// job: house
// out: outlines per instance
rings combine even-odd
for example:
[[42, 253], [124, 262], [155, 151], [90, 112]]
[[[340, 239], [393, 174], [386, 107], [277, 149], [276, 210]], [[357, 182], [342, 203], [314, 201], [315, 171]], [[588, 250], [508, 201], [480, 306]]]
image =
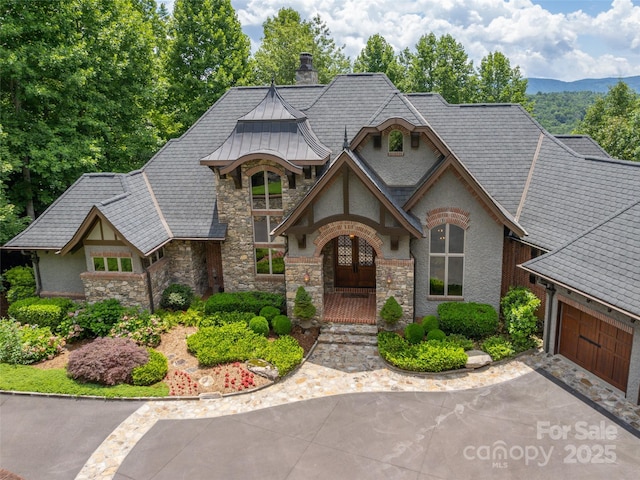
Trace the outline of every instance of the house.
[[384, 303], [392, 294], [403, 307], [405, 323], [434, 312], [442, 301], [476, 301], [499, 307], [500, 296], [512, 285], [527, 285], [544, 300], [541, 314], [545, 321], [545, 349], [561, 354], [606, 380], [637, 404], [640, 387], [640, 343], [639, 220], [640, 165], [611, 158], [587, 136], [551, 136], [519, 106], [509, 104], [449, 105], [437, 94], [403, 94], [382, 74], [342, 74], [327, 85], [318, 85], [309, 56], [303, 55], [298, 86], [232, 87], [182, 137], [168, 142], [142, 169], [126, 174], [85, 174], [24, 231], [2, 248], [33, 252], [40, 296], [61, 295], [93, 301], [108, 298], [153, 309], [169, 283], [185, 283], [198, 292], [261, 290], [284, 293], [291, 312], [297, 287], [304, 285], [317, 307], [316, 322], [327, 319], [330, 305], [344, 295], [364, 296], [371, 306], [370, 322]]

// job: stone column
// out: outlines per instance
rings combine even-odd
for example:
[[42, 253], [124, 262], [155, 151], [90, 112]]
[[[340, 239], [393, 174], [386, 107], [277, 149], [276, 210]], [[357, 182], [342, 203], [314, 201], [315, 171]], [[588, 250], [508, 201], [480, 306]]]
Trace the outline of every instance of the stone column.
[[398, 322], [397, 327], [401, 328], [414, 321], [414, 259], [386, 259], [377, 257], [376, 260], [376, 308], [377, 322], [379, 327], [383, 328], [385, 323], [380, 316], [380, 312], [386, 300], [393, 295], [403, 309], [403, 316]]
[[[293, 315], [294, 303], [297, 290], [299, 286], [303, 286], [312, 298], [313, 304], [316, 308], [316, 314], [312, 320], [313, 325], [318, 326], [323, 317], [324, 303], [324, 284], [322, 267], [323, 263], [323, 257], [292, 257], [286, 254], [285, 259], [286, 293], [287, 309], [287, 313], [294, 323], [298, 323]], [[309, 282], [304, 282], [307, 277]]]

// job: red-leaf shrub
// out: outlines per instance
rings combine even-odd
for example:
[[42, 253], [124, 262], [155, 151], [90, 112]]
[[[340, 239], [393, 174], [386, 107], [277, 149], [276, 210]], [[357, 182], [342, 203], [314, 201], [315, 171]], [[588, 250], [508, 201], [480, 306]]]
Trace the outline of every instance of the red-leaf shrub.
[[145, 348], [137, 346], [135, 342], [127, 338], [110, 338], [106, 337], [96, 339], [90, 343], [70, 353], [67, 369], [67, 376], [82, 382], [91, 382], [109, 385], [113, 385], [121, 383], [132, 383], [132, 371], [136, 367], [146, 364], [149, 359], [149, 354]]

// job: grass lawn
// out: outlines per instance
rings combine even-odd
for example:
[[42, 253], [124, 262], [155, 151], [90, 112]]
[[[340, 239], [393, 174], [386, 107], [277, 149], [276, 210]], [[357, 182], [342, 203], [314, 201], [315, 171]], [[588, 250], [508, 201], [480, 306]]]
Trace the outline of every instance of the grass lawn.
[[89, 383], [80, 383], [67, 377], [65, 369], [38, 369], [31, 366], [0, 364], [0, 390], [64, 394], [73, 395], [111, 397], [163, 397], [169, 395], [169, 388], [167, 384], [162, 382], [147, 387], [143, 387], [124, 384], [113, 386], [106, 386]]

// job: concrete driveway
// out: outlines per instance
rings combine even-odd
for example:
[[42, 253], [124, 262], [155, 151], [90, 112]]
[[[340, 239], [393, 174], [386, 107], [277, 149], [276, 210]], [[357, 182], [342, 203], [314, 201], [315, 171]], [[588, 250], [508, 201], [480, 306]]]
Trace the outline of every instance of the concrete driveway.
[[[234, 479], [462, 479], [635, 479], [640, 465], [640, 433], [606, 415], [535, 371], [516, 379], [488, 387], [463, 391], [420, 393], [393, 392], [345, 394], [287, 404], [241, 414], [201, 419], [159, 420], [135, 445], [112, 478], [119, 480]], [[100, 402], [2, 396], [0, 447], [2, 451], [0, 465], [31, 480], [74, 477], [95, 446], [140, 403]]]

